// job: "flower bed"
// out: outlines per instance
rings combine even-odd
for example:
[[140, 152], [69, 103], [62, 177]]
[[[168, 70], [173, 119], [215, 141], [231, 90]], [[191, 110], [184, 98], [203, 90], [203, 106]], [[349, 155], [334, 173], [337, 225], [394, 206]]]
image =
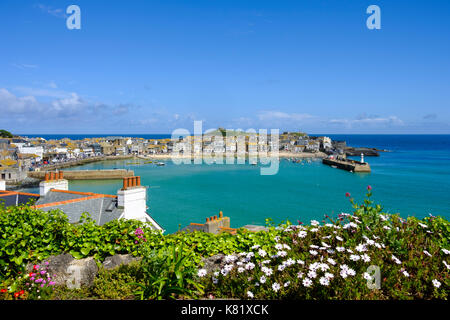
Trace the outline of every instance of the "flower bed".
[[[113, 221], [101, 227], [84, 215], [82, 224], [71, 225], [59, 210], [47, 213], [24, 206], [0, 210], [0, 266], [1, 270], [0, 297], [6, 299], [71, 298], [74, 292], [63, 288], [50, 289], [38, 296], [35, 276], [23, 274], [27, 262], [37, 263], [52, 255], [68, 252], [77, 258], [92, 256], [101, 262], [106, 256], [118, 253], [128, 253], [145, 257], [138, 266], [100, 273], [93, 288], [78, 291], [75, 298], [129, 298], [132, 287], [137, 298], [202, 298], [206, 297], [256, 299], [447, 299], [450, 285], [449, 268], [450, 240], [450, 223], [444, 218], [431, 216], [420, 220], [414, 217], [404, 218], [382, 212], [382, 208], [371, 201], [372, 189], [368, 187], [367, 197], [360, 206], [346, 193], [354, 209], [351, 214], [342, 213], [336, 218], [325, 216], [322, 222], [314, 220], [308, 225], [287, 223], [279, 226], [268, 225], [270, 231], [251, 232], [241, 229], [234, 235], [226, 234], [214, 235], [201, 232], [179, 233], [164, 236], [147, 228], [138, 221]], [[225, 253], [225, 260], [218, 270], [208, 271], [202, 267], [202, 258]], [[46, 281], [47, 287], [52, 287], [51, 280], [44, 277], [40, 281]], [[122, 296], [119, 287], [127, 287]], [[110, 294], [107, 288], [116, 288]], [[159, 270], [156, 278], [154, 270]]]

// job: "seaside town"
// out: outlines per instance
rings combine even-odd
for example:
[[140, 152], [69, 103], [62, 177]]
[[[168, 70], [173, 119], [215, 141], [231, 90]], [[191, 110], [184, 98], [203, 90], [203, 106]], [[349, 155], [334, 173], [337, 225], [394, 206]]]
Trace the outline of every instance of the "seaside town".
[[[183, 150], [192, 150], [194, 154], [211, 155], [218, 152], [224, 153], [229, 152], [234, 153], [238, 151], [238, 140], [236, 136], [220, 141], [201, 137], [201, 143], [198, 143], [197, 136], [188, 136], [183, 140], [175, 141], [169, 138], [163, 139], [146, 139], [139, 137], [109, 136], [103, 137], [85, 138], [81, 140], [72, 140], [68, 138], [57, 140], [49, 140], [39, 137], [16, 136], [3, 129], [0, 136], [0, 180], [4, 180], [8, 184], [20, 184], [27, 181], [29, 171], [41, 171], [79, 165], [86, 162], [110, 159], [123, 159], [137, 157], [145, 159], [157, 158], [161, 159], [168, 158], [176, 151], [182, 155]], [[265, 141], [253, 142], [247, 134], [244, 141], [246, 155], [249, 151], [264, 152], [274, 152], [274, 146], [278, 148], [279, 156], [283, 158], [315, 158], [357, 156], [362, 154], [370, 156], [378, 156], [380, 150], [365, 148], [356, 148], [348, 147], [345, 141], [335, 141], [326, 136], [311, 136], [302, 132], [285, 132], [280, 134], [278, 143], [272, 143], [270, 134]], [[222, 128], [218, 128], [220, 132], [225, 132]]]

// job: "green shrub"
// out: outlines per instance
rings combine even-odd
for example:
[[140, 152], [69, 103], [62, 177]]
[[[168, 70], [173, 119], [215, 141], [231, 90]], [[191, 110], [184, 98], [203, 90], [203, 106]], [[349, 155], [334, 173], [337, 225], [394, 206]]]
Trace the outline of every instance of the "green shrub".
[[136, 298], [134, 292], [138, 290], [138, 286], [137, 283], [142, 283], [143, 278], [143, 274], [140, 262], [133, 262], [127, 265], [121, 265], [117, 268], [110, 270], [101, 270], [95, 279], [91, 290], [93, 296], [99, 299], [113, 299], [115, 300], [132, 299]]
[[173, 246], [166, 249], [157, 251], [153, 250], [144, 255], [142, 262], [142, 270], [144, 274], [143, 284], [138, 284], [140, 288], [136, 293], [140, 299], [173, 299], [181, 297], [191, 298], [198, 294], [203, 293], [202, 288], [194, 279], [196, 269], [185, 262], [190, 259], [190, 253], [183, 252], [183, 246], [179, 247]]

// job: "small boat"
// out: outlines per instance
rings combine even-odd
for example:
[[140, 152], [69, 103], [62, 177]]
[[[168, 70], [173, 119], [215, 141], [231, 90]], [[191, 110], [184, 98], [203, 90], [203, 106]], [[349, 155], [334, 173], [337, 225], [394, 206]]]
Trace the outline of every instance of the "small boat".
[[165, 166], [165, 163], [163, 162], [157, 162], [156, 164], [159, 166]]

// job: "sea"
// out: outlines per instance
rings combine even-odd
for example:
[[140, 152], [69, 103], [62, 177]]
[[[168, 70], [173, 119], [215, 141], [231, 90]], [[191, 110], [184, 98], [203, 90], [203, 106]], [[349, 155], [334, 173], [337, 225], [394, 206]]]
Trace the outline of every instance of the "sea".
[[[381, 152], [379, 157], [364, 157], [372, 169], [371, 173], [352, 173], [322, 164], [320, 160], [305, 160], [299, 164], [280, 158], [279, 172], [274, 175], [260, 175], [260, 165], [240, 164], [227, 165], [215, 164], [188, 164], [176, 165], [170, 160], [165, 161], [165, 167], [139, 160], [104, 161], [71, 168], [66, 170], [108, 169], [119, 168], [131, 169], [141, 177], [141, 183], [148, 187], [148, 212], [169, 233], [175, 232], [193, 222], [203, 223], [207, 217], [218, 215], [220, 211], [230, 218], [232, 228], [250, 224], [264, 226], [268, 218], [277, 224], [287, 221], [308, 223], [313, 219], [321, 221], [325, 215], [336, 217], [339, 213], [352, 211], [352, 206], [345, 194], [349, 192], [356, 202], [362, 203], [369, 184], [373, 190], [372, 200], [383, 207], [385, 213], [399, 213], [402, 217], [414, 216], [422, 218], [431, 214], [450, 218], [450, 135], [350, 135], [320, 134], [329, 136], [332, 140], [345, 140], [349, 146], [385, 149], [389, 152]], [[122, 180], [87, 181], [70, 181], [70, 190], [115, 194], [122, 185]], [[46, 139], [97, 137], [101, 135], [40, 135]], [[111, 134], [106, 136], [137, 136], [145, 138], [167, 138], [171, 135], [122, 135]], [[38, 192], [38, 189], [25, 189], [30, 192]]]

